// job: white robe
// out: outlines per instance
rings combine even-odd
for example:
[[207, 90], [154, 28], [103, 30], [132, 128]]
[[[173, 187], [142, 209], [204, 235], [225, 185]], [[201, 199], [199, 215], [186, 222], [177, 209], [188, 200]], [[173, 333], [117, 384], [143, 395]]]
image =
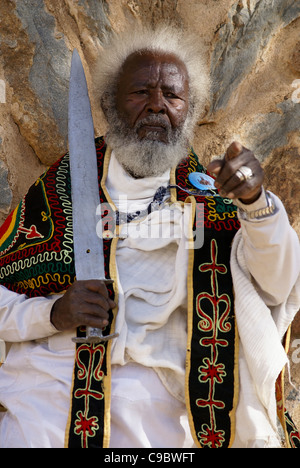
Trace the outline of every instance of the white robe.
[[[188, 426], [184, 400], [184, 374], [186, 339], [186, 276], [188, 256], [183, 233], [183, 211], [178, 207], [166, 207], [161, 211], [150, 214], [152, 238], [143, 237], [150, 224], [144, 221], [144, 225], [131, 224], [125, 239], [119, 241], [116, 256], [118, 274], [119, 304], [116, 328], [120, 335], [112, 345], [111, 447], [194, 447]], [[272, 216], [259, 221], [242, 221], [242, 228], [235, 237], [232, 252], [231, 265], [235, 291], [236, 311], [240, 337], [239, 365], [241, 385], [236, 417], [236, 436], [233, 447], [273, 447], [281, 445], [277, 436], [274, 381], [287, 360], [280, 341], [299, 306], [299, 297], [293, 289], [299, 275], [299, 246], [296, 234], [289, 226], [285, 211], [279, 199], [275, 196], [277, 212]], [[63, 447], [70, 402], [70, 391], [74, 360], [74, 345], [71, 340], [76, 331], [60, 333], [50, 324], [50, 310], [57, 297], [27, 299], [0, 286], [0, 338], [12, 344], [5, 363], [0, 369], [0, 401], [9, 411], [0, 414], [0, 447]], [[158, 187], [169, 183], [168, 172], [160, 178], [148, 178], [133, 182], [112, 156], [107, 181], [107, 188], [115, 204], [123, 204], [131, 210], [148, 205]], [[266, 202], [262, 197], [249, 209], [257, 209]], [[158, 226], [161, 230], [159, 238], [154, 231]]]

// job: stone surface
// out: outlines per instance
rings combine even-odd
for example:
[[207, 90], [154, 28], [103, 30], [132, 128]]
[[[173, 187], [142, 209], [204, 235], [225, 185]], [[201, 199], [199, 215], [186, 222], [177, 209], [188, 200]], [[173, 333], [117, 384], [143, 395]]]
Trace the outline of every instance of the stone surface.
[[[42, 0], [1, 0], [0, 5], [0, 224], [34, 180], [67, 149], [67, 124], [68, 80], [72, 48], [76, 47], [82, 57], [90, 89], [96, 134], [101, 134], [104, 127], [97, 96], [92, 95], [92, 72], [97, 52], [105, 36], [112, 31], [131, 27], [134, 22], [156, 23], [162, 20], [167, 20], [196, 32], [203, 44], [213, 81], [211, 96], [196, 132], [194, 146], [204, 163], [223, 153], [230, 142], [235, 139], [255, 151], [265, 169], [265, 186], [279, 195], [287, 209], [291, 222], [299, 235], [300, 231], [299, 190], [300, 160], [300, 136], [299, 132], [300, 110], [300, 0], [152, 0]], [[293, 341], [300, 335], [299, 313], [293, 325]], [[293, 362], [293, 369], [300, 387], [298, 366]], [[299, 393], [293, 400], [293, 412]]]
[[8, 171], [3, 162], [0, 159], [0, 182], [1, 192], [0, 205], [0, 209], [4, 209], [11, 204], [12, 200], [12, 192], [7, 179], [8, 175]]

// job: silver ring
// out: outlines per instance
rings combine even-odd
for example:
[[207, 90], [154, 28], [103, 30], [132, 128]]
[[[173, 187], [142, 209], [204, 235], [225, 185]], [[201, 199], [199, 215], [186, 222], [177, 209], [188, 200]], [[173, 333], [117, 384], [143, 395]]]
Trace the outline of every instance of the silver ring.
[[239, 179], [242, 182], [246, 180], [248, 180], [254, 177], [254, 175], [252, 171], [249, 167], [245, 166], [241, 166], [236, 172], [235, 174]]

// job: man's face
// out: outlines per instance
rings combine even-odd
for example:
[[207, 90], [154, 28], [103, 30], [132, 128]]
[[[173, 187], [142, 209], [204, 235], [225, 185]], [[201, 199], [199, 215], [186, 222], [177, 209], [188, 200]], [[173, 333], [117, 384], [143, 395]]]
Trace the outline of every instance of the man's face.
[[126, 125], [134, 131], [140, 141], [156, 141], [168, 144], [173, 133], [182, 128], [187, 116], [189, 104], [189, 86], [188, 75], [185, 65], [175, 56], [170, 54], [166, 55], [148, 52], [140, 54], [133, 54], [128, 58], [123, 67], [118, 83], [116, 101], [117, 110]]
[[141, 51], [130, 56], [122, 67], [119, 77], [116, 94], [110, 96], [106, 101], [102, 99], [102, 107], [107, 119], [109, 126], [106, 136], [106, 142], [113, 150], [116, 157], [125, 170], [132, 176], [136, 178], [152, 177], [159, 176], [177, 165], [187, 156], [194, 129], [194, 117], [189, 110], [189, 82], [187, 68], [175, 55]]

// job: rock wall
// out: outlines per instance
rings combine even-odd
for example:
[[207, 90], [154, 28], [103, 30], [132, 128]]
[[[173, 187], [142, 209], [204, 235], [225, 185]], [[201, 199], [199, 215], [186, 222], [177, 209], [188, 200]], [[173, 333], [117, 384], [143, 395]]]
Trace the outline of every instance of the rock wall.
[[[136, 21], [151, 23], [166, 20], [187, 27], [197, 33], [203, 44], [213, 80], [211, 95], [204, 114], [198, 125], [194, 146], [205, 164], [213, 157], [222, 154], [233, 138], [255, 151], [265, 168], [266, 186], [280, 196], [285, 205], [294, 228], [300, 233], [299, 191], [300, 168], [300, 0], [60, 0], [1, 0], [0, 5], [0, 224], [34, 180], [67, 149], [67, 115], [68, 81], [72, 48], [76, 47], [80, 52], [90, 85], [95, 57], [104, 37], [113, 31], [128, 28]], [[96, 96], [91, 96], [96, 132], [102, 134], [104, 126]], [[296, 318], [293, 327], [293, 337], [300, 334], [300, 319]]]
[[[90, 83], [95, 56], [105, 34], [128, 27], [135, 21], [154, 22], [166, 19], [189, 28], [197, 33], [205, 48], [213, 79], [212, 93], [205, 114], [199, 124], [194, 146], [206, 164], [211, 157], [221, 154], [233, 137], [254, 150], [265, 166], [267, 187], [277, 192], [283, 199], [294, 227], [300, 232], [299, 203], [299, 158], [300, 138], [299, 134], [300, 100], [300, 1], [290, 0], [202, 0], [107, 0], [1, 0], [0, 11], [0, 222], [21, 197], [29, 184], [46, 167], [67, 149], [67, 97], [71, 50], [76, 46], [81, 53]], [[103, 124], [96, 97], [92, 96], [96, 133], [103, 131]]]

